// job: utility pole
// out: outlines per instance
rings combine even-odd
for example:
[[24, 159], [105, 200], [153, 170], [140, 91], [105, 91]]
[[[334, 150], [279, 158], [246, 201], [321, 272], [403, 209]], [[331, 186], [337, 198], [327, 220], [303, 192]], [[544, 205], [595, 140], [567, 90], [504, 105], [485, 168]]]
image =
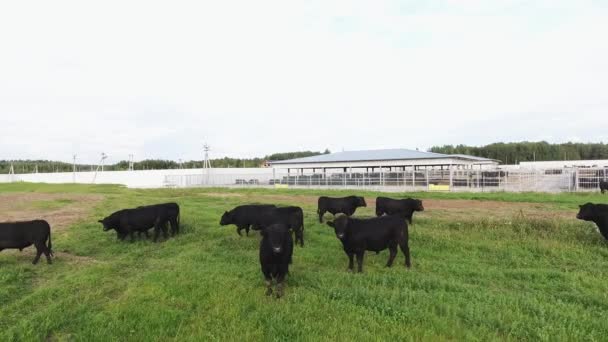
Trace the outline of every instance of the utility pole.
[[210, 147], [206, 142], [203, 147], [204, 153], [205, 151], [204, 157], [203, 172], [206, 173], [206, 177], [205, 184], [208, 184], [209, 182], [209, 174], [211, 166], [209, 159], [209, 155]]
[[128, 169], [129, 171], [133, 171], [134, 169], [134, 156], [133, 154], [129, 154], [129, 165]]
[[204, 158], [203, 170], [204, 169], [212, 168], [209, 160], [208, 154], [210, 150], [210, 146], [205, 143], [203, 147], [205, 153]]
[[77, 155], [75, 153], [73, 156], [73, 183], [76, 183], [76, 159]]
[[105, 158], [106, 160], [107, 156], [106, 154], [102, 152], [101, 155], [101, 172], [105, 171], [104, 170]]
[[97, 174], [101, 167], [101, 169], [102, 173], [104, 169], [103, 168], [105, 160], [107, 157], [107, 155], [106, 154], [102, 152], [101, 155], [100, 163], [98, 165], [96, 170], [95, 171], [92, 183], [95, 183]]

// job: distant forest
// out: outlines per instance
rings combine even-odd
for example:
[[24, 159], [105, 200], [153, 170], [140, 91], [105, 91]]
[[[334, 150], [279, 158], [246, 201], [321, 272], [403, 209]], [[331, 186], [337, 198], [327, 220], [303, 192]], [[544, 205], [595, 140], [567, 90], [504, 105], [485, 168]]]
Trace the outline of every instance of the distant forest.
[[575, 143], [551, 144], [542, 140], [541, 142], [525, 142], [503, 143], [495, 143], [479, 147], [473, 146], [459, 145], [455, 146], [451, 145], [438, 146], [432, 147], [429, 151], [438, 153], [451, 154], [465, 154], [482, 157], [500, 160], [505, 164], [515, 164], [524, 161], [577, 160], [589, 160], [608, 159], [608, 144], [600, 143]]
[[[524, 161], [575, 160], [589, 160], [608, 159], [608, 144], [600, 143], [574, 143], [552, 144], [543, 141], [535, 142], [494, 143], [484, 146], [448, 145], [432, 147], [429, 151], [438, 153], [451, 154], [464, 154], [500, 160], [503, 164], [514, 164]], [[260, 158], [245, 159], [241, 158], [224, 158], [211, 160], [212, 167], [221, 168], [249, 168], [262, 167], [266, 160], [285, 160], [331, 153], [327, 149], [322, 152], [309, 151], [277, 153]], [[32, 173], [38, 168], [38, 172], [72, 172], [72, 163], [43, 160], [22, 160], [16, 161], [0, 160], [0, 173], [8, 173], [12, 162], [16, 173]], [[134, 163], [134, 170], [159, 169], [199, 168], [203, 165], [203, 160], [182, 162], [181, 166], [178, 162], [169, 160], [143, 160]], [[121, 161], [117, 163], [103, 166], [105, 170], [128, 170], [128, 161]], [[77, 164], [77, 171], [90, 171], [95, 169], [96, 165], [84, 164]]]
[[[244, 158], [231, 158], [211, 159], [211, 166], [215, 168], [252, 168], [261, 167], [265, 161], [270, 160], [277, 161], [318, 155], [323, 154], [328, 154], [331, 152], [327, 149], [323, 152], [317, 152], [309, 151], [277, 153], [260, 158], [242, 159]], [[12, 162], [15, 173], [33, 173], [37, 169], [39, 173], [58, 172], [71, 172], [74, 166], [70, 163], [43, 160], [0, 160], [0, 173], [9, 173]], [[185, 161], [181, 165], [177, 162], [169, 160], [143, 160], [134, 163], [134, 170], [142, 170], [192, 168], [201, 168], [203, 164], [203, 160], [195, 161]], [[129, 165], [129, 161], [121, 161], [115, 164], [105, 165], [103, 170], [113, 171], [128, 170]], [[77, 171], [94, 171], [97, 165], [85, 164], [76, 164]]]

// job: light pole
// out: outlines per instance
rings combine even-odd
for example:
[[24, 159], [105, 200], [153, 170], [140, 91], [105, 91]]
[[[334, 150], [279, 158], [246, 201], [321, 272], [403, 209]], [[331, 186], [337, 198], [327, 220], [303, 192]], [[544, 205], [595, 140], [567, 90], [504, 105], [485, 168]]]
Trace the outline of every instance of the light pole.
[[73, 156], [73, 183], [76, 183], [76, 160], [77, 156], [75, 153]]

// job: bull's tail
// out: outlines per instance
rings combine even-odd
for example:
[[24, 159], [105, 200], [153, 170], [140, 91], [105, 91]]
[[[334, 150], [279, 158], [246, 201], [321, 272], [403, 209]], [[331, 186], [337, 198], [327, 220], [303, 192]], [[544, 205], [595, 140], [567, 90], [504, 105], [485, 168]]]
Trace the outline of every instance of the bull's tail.
[[51, 228], [47, 221], [48, 233], [48, 243], [47, 247], [50, 256], [54, 257], [54, 255], [52, 249], [51, 232]]

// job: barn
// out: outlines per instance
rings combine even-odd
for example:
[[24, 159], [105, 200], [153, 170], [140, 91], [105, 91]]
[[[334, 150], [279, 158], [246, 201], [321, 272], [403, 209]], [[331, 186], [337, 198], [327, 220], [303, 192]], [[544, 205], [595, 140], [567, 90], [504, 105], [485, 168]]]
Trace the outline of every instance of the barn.
[[431, 169], [447, 170], [452, 169], [468, 169], [496, 167], [500, 161], [475, 156], [456, 154], [452, 155], [405, 149], [380, 149], [375, 150], [347, 151], [281, 161], [269, 161], [270, 166], [274, 169], [287, 170], [288, 173], [303, 174], [350, 172], [373, 173], [377, 172], [412, 171]]

